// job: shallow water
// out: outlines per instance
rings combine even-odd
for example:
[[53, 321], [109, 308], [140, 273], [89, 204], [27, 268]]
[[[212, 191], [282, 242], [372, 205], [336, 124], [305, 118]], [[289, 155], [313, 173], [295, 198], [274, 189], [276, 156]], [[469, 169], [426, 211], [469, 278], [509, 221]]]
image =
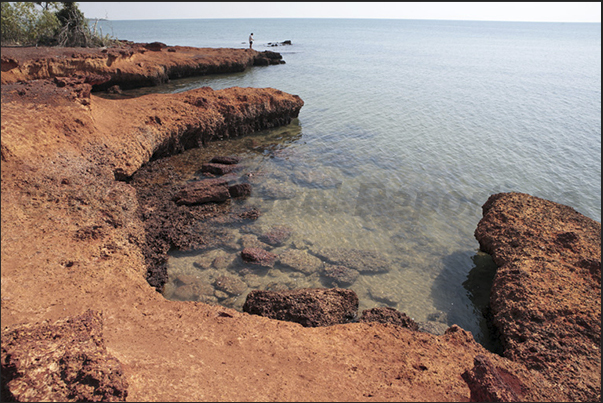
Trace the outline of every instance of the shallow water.
[[[185, 272], [212, 282], [220, 271], [210, 266], [217, 255], [236, 254], [242, 236], [262, 232], [276, 225], [286, 225], [295, 230], [286, 247], [311, 251], [319, 247], [350, 248], [375, 251], [391, 262], [391, 272], [361, 276], [350, 286], [360, 297], [360, 310], [383, 305], [391, 306], [420, 321], [435, 320], [451, 325], [455, 323], [472, 332], [478, 340], [486, 340], [482, 311], [483, 290], [488, 286], [491, 263], [479, 253], [473, 233], [481, 217], [481, 207], [490, 195], [502, 191], [520, 191], [567, 205], [600, 222], [601, 211], [601, 63], [600, 24], [520, 23], [453, 21], [268, 19], [250, 20], [111, 21], [114, 33], [122, 39], [204, 47], [244, 47], [249, 32], [254, 32], [256, 49], [282, 52], [286, 65], [251, 68], [242, 73], [175, 80], [165, 86], [127, 92], [135, 96], [150, 92], [179, 92], [207, 85], [215, 89], [231, 87], [272, 87], [300, 96], [305, 102], [298, 119], [289, 126], [253, 136], [261, 147], [251, 150], [242, 139], [232, 141], [230, 154], [240, 155], [246, 171], [258, 173], [252, 195], [242, 203], [258, 206], [263, 213], [252, 228], [231, 228], [234, 243], [228, 249], [191, 253], [174, 253], [169, 262], [171, 277]], [[257, 288], [326, 285], [321, 275], [308, 276], [277, 266], [249, 279]], [[228, 297], [218, 302], [240, 309], [243, 293], [239, 298]], [[267, 47], [266, 43], [291, 39], [292, 46]], [[238, 274], [236, 262], [222, 273]]]

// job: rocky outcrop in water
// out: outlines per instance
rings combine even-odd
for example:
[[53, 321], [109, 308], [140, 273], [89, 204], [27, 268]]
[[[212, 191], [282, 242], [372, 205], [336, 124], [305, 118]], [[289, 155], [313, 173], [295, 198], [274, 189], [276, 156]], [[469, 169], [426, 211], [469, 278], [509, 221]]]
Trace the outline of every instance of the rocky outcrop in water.
[[573, 208], [522, 193], [500, 193], [491, 196], [483, 207], [483, 217], [474, 233], [482, 250], [491, 254], [498, 267], [492, 288], [490, 302], [493, 323], [500, 335], [505, 357], [538, 371], [560, 386], [572, 401], [585, 401], [600, 400], [601, 364], [601, 224], [577, 212]]
[[123, 41], [119, 47], [103, 49], [97, 48], [51, 48], [6, 48], [2, 48], [2, 85], [31, 80], [58, 77], [70, 77], [78, 75], [102, 75], [108, 78], [93, 85], [93, 91], [105, 90], [116, 85], [123, 89], [145, 86], [156, 86], [167, 82], [172, 79], [211, 74], [241, 72], [252, 66], [265, 66], [285, 63], [279, 53], [269, 51], [259, 52], [252, 49], [200, 48], [177, 46], [170, 46], [157, 42], [147, 44]]

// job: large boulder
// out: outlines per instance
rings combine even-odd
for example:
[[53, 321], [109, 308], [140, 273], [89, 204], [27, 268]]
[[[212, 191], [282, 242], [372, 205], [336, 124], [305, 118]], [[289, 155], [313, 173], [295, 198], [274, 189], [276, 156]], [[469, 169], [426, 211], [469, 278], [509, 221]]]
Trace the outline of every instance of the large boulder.
[[348, 323], [356, 317], [358, 308], [358, 297], [353, 290], [334, 288], [329, 289], [323, 288], [306, 288], [279, 292], [258, 290], [250, 291], [243, 306], [243, 311], [252, 314], [279, 320], [295, 322], [305, 327], [314, 327]]
[[483, 206], [483, 217], [476, 229], [475, 235], [483, 251], [491, 254], [498, 267], [491, 290], [490, 303], [493, 324], [500, 335], [504, 356], [542, 374], [567, 393], [571, 401], [585, 401], [600, 400], [601, 374], [601, 224], [577, 212], [573, 208], [522, 193], [499, 193], [491, 196]]

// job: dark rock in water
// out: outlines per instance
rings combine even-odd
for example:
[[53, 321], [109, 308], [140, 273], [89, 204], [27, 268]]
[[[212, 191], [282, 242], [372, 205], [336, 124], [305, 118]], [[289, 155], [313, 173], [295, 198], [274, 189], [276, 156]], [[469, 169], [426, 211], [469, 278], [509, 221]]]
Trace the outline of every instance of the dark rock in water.
[[147, 49], [153, 51], [161, 51], [162, 49], [167, 47], [167, 45], [163, 43], [159, 42], [151, 42], [153, 43], [149, 43], [144, 46]]
[[282, 60], [282, 56], [280, 53], [269, 51], [265, 51], [257, 54], [254, 58], [253, 66], [263, 66], [280, 64], [284, 64], [286, 62]]
[[285, 45], [292, 45], [292, 44], [291, 40], [286, 40], [282, 42], [271, 42], [267, 43], [267, 46], [273, 47]]
[[485, 355], [479, 355], [474, 358], [474, 367], [470, 370], [465, 371], [461, 376], [468, 386], [470, 390], [470, 400], [473, 402], [517, 402], [526, 401], [524, 394], [525, 387], [517, 376], [502, 368], [496, 367]]
[[216, 163], [204, 163], [201, 168], [201, 172], [207, 172], [216, 175], [222, 175], [233, 171], [236, 167], [236, 165]]
[[258, 239], [263, 242], [273, 246], [279, 246], [283, 244], [290, 237], [293, 232], [291, 228], [284, 226], [274, 226], [270, 231], [266, 233], [259, 236]]
[[370, 322], [389, 323], [408, 328], [415, 331], [419, 329], [416, 322], [405, 314], [391, 307], [379, 307], [377, 308], [373, 308], [363, 311], [359, 322]]
[[222, 275], [215, 279], [214, 283], [214, 287], [218, 290], [225, 292], [231, 295], [239, 295], [245, 291], [247, 287], [247, 285], [244, 281], [237, 277]]
[[2, 401], [125, 401], [128, 394], [128, 383], [123, 373], [119, 360], [108, 353], [105, 346], [103, 334], [103, 320], [100, 312], [89, 310], [81, 315], [60, 320], [53, 323], [25, 324], [4, 328], [1, 336], [2, 393]]
[[390, 267], [391, 263], [376, 252], [370, 251], [347, 248], [325, 248], [321, 249], [312, 249], [311, 252], [318, 257], [332, 264], [345, 266], [349, 268], [354, 269], [362, 273], [381, 273], [390, 271]]
[[259, 248], [246, 248], [241, 251], [241, 257], [245, 262], [259, 265], [267, 267], [273, 267], [275, 261], [278, 255]]
[[252, 188], [250, 184], [244, 183], [242, 184], [236, 184], [229, 187], [228, 190], [230, 194], [230, 196], [234, 198], [239, 197], [245, 197], [251, 194]]
[[226, 156], [215, 156], [208, 162], [213, 163], [231, 165], [237, 164], [240, 162], [240, 158], [236, 157]]
[[319, 271], [323, 264], [321, 260], [303, 250], [290, 249], [279, 255], [279, 260], [280, 264], [290, 268], [307, 274], [311, 274]]
[[182, 189], [176, 193], [173, 199], [178, 205], [190, 205], [201, 204], [211, 202], [223, 202], [230, 198], [227, 181], [220, 179], [206, 179], [188, 184]]
[[359, 276], [359, 272], [357, 270], [348, 268], [348, 267], [340, 265], [326, 265], [323, 273], [325, 277], [332, 281], [339, 286], [348, 286], [352, 284], [356, 281]]
[[279, 292], [256, 290], [252, 291], [247, 295], [243, 310], [245, 312], [274, 319], [295, 322], [307, 327], [328, 326], [338, 324], [348, 323], [356, 317], [358, 306], [358, 297], [353, 290], [334, 288], [329, 289], [323, 288], [306, 288]]

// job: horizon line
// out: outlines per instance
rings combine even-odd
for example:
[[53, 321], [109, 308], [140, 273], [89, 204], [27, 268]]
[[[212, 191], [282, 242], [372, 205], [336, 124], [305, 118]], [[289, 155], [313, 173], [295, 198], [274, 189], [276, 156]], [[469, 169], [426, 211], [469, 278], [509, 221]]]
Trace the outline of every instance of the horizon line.
[[539, 23], [547, 23], [590, 24], [601, 24], [601, 21], [554, 21], [522, 20], [508, 20], [456, 19], [430, 18], [392, 18], [370, 17], [223, 17], [201, 18], [188, 18], [184, 17], [180, 18], [156, 18], [134, 19], [112, 19], [104, 17], [84, 17], [91, 20], [118, 21], [153, 21], [176, 20], [208, 20], [231, 19], [346, 19], [385, 20], [396, 20], [419, 21], [454, 21], [477, 22], [496, 22]]

